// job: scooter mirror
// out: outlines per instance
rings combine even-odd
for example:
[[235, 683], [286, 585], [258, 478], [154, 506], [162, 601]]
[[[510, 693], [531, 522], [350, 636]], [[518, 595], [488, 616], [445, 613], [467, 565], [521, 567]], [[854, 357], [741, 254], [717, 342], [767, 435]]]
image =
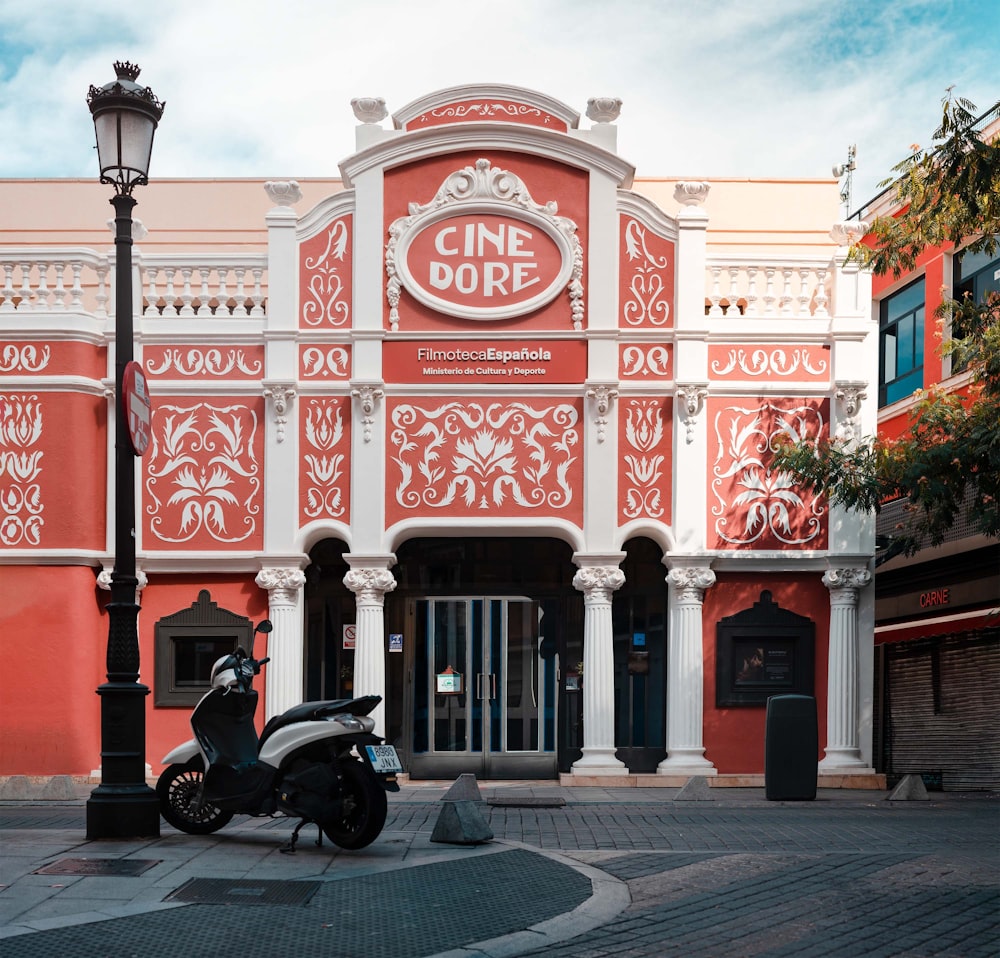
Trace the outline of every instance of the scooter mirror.
[[269, 619], [263, 619], [255, 628], [255, 632], [259, 632], [265, 634], [270, 633], [273, 629], [273, 625]]

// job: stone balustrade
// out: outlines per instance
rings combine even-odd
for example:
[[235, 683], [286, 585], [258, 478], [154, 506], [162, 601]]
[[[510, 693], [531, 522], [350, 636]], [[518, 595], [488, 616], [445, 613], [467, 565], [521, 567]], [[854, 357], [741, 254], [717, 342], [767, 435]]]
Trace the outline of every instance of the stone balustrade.
[[266, 253], [254, 254], [234, 254], [144, 255], [139, 265], [143, 294], [143, 315], [149, 317], [231, 317], [240, 318], [265, 316], [267, 259]]
[[83, 313], [106, 318], [112, 257], [84, 248], [49, 249], [0, 247], [0, 313]]
[[779, 318], [828, 317], [832, 314], [831, 293], [833, 265], [830, 259], [790, 259], [783, 262], [755, 257], [709, 256], [706, 260], [706, 312], [708, 316]]
[[[144, 317], [266, 317], [267, 261], [266, 253], [202, 254], [144, 254], [137, 252], [133, 262], [138, 275], [133, 285], [138, 311]], [[102, 254], [84, 248], [56, 248], [48, 249], [0, 247], [0, 313], [33, 314], [79, 313], [106, 319], [114, 281], [114, 253]]]

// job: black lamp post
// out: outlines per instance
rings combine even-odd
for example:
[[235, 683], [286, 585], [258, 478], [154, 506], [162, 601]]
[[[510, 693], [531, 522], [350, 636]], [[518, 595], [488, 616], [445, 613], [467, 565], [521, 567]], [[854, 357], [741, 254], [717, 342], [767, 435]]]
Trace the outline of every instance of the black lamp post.
[[101, 183], [113, 184], [116, 193], [110, 201], [115, 210], [116, 319], [115, 466], [115, 563], [111, 578], [111, 597], [108, 608], [107, 682], [96, 689], [101, 701], [101, 784], [93, 790], [87, 804], [87, 839], [156, 836], [160, 833], [157, 797], [145, 780], [145, 697], [150, 690], [139, 682], [139, 647], [137, 626], [135, 524], [135, 459], [124, 401], [124, 372], [133, 355], [132, 248], [132, 211], [136, 202], [131, 195], [133, 187], [148, 183], [148, 169], [154, 133], [164, 106], [149, 89], [136, 84], [140, 69], [128, 62], [115, 62], [116, 80], [99, 88], [91, 86], [86, 99], [95, 124]]

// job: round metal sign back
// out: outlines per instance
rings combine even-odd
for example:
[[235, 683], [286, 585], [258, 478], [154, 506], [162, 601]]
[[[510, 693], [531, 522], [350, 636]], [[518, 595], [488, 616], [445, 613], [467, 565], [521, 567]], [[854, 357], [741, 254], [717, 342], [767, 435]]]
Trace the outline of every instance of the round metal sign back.
[[151, 403], [145, 378], [139, 363], [132, 361], [126, 365], [123, 376], [123, 393], [122, 400], [127, 421], [129, 435], [134, 454], [141, 457], [148, 449], [151, 436]]

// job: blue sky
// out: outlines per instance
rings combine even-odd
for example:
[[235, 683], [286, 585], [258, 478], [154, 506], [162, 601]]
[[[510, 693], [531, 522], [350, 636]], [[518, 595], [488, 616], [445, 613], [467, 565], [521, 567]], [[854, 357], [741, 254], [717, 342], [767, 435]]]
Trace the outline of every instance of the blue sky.
[[584, 113], [589, 96], [620, 96], [619, 150], [643, 176], [826, 177], [856, 143], [855, 207], [870, 196], [913, 143], [929, 145], [947, 86], [986, 109], [1000, 97], [1000, 2], [996, 0], [686, 0], [508, 0], [492, 5], [450, 0], [170, 0], [117, 0], [0, 0], [0, 178], [96, 176], [93, 129], [85, 103], [87, 87], [113, 79], [112, 61], [127, 58], [143, 67], [142, 78], [167, 105], [154, 148], [152, 176], [247, 176], [281, 178], [338, 175], [337, 162], [353, 150], [355, 121], [349, 103], [356, 96], [383, 96], [390, 112], [435, 89], [468, 82], [506, 83], [539, 89]]

